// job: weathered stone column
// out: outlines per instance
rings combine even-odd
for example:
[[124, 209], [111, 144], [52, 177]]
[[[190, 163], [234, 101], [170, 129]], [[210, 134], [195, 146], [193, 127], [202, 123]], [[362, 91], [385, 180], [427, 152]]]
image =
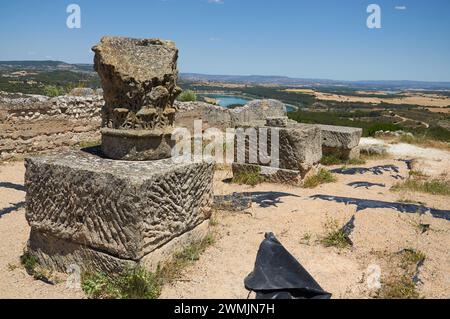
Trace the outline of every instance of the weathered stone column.
[[173, 144], [171, 137], [175, 114], [174, 101], [182, 90], [177, 86], [178, 72], [177, 65], [178, 51], [173, 42], [156, 39], [138, 39], [115, 37], [104, 37], [99, 44], [92, 48], [95, 53], [94, 67], [100, 76], [104, 93], [105, 105], [103, 109], [102, 132], [102, 151], [108, 158], [124, 160], [156, 160], [170, 157]]
[[175, 112], [172, 104], [180, 91], [177, 85], [177, 60], [178, 52], [173, 42], [154, 39], [137, 39], [106, 37], [95, 48], [95, 67], [101, 78], [106, 102], [103, 109], [102, 149], [85, 150], [28, 158], [26, 164], [27, 209], [26, 217], [31, 229], [28, 252], [37, 258], [42, 266], [63, 271], [74, 263], [82, 269], [118, 272], [130, 266], [142, 265], [152, 270], [185, 246], [204, 237], [208, 232], [211, 209], [214, 163], [175, 163], [170, 159], [172, 146], [171, 135]]

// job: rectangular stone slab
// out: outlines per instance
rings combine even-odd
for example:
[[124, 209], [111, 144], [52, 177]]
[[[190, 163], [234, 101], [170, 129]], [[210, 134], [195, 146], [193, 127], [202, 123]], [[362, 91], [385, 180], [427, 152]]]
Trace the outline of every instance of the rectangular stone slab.
[[212, 199], [212, 188], [214, 165], [206, 163], [174, 164], [171, 159], [145, 162], [128, 162], [108, 160], [94, 154], [82, 151], [74, 151], [62, 154], [30, 158], [26, 160], [26, 171], [25, 182], [27, 189], [26, 199], [27, 203], [26, 217], [33, 231], [62, 240], [87, 247], [92, 250], [122, 259], [127, 259], [137, 261], [199, 225], [209, 218]]
[[322, 131], [323, 147], [345, 149], [350, 150], [358, 146], [363, 132], [361, 128], [348, 127], [338, 126], [322, 125], [318, 125]]

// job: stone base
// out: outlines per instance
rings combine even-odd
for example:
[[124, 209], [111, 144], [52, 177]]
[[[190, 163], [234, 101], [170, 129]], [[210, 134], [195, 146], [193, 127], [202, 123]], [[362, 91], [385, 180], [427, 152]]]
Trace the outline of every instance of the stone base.
[[102, 151], [105, 156], [111, 159], [133, 161], [141, 161], [165, 159], [171, 158], [172, 154], [172, 150], [176, 142], [172, 140], [172, 130], [160, 131], [148, 131], [142, 130], [138, 131], [130, 130], [118, 130], [105, 128], [101, 130], [102, 136]]
[[209, 232], [209, 221], [205, 221], [193, 229], [170, 241], [160, 248], [146, 255], [139, 260], [129, 260], [120, 258], [91, 248], [83, 245], [60, 239], [51, 235], [42, 233], [32, 230], [30, 236], [27, 247], [27, 251], [38, 259], [39, 265], [45, 268], [61, 272], [66, 272], [70, 265], [78, 265], [82, 271], [98, 271], [106, 273], [120, 273], [127, 269], [135, 267], [139, 265], [152, 272], [156, 271], [159, 265], [171, 259], [175, 253], [180, 252], [191, 243], [205, 239]]
[[288, 184], [297, 186], [302, 185], [304, 179], [312, 173], [316, 172], [316, 167], [311, 167], [308, 172], [304, 171], [303, 172], [295, 170], [281, 169], [274, 168], [270, 167], [250, 164], [242, 164], [234, 163], [232, 166], [233, 176], [237, 176], [241, 174], [255, 173], [260, 175], [260, 176], [264, 182], [271, 183]]
[[27, 159], [25, 182], [27, 189], [26, 199], [27, 203], [26, 217], [32, 229], [28, 246], [31, 253], [40, 259], [43, 265], [58, 270], [64, 270], [69, 265], [75, 263], [82, 268], [94, 268], [106, 271], [119, 271], [128, 265], [143, 264], [151, 270], [186, 243], [195, 238], [201, 238], [205, 232], [211, 212], [214, 164], [198, 163], [174, 164], [171, 159], [145, 162], [130, 162], [109, 160], [94, 154], [80, 151]]

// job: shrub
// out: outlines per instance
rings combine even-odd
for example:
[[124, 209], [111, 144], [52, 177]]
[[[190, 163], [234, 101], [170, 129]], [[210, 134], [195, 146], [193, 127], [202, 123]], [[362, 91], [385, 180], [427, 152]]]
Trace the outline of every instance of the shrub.
[[162, 267], [158, 267], [157, 271], [153, 273], [148, 271], [140, 266], [128, 269], [118, 275], [110, 276], [101, 272], [87, 272], [82, 275], [82, 288], [89, 298], [94, 299], [155, 299], [159, 297], [161, 292], [162, 287], [165, 283], [169, 283], [180, 277], [181, 270], [191, 263], [199, 260], [200, 256], [209, 246], [213, 244], [215, 239], [213, 235], [209, 234], [205, 239], [193, 243], [187, 246], [181, 251], [173, 256], [171, 260], [165, 263]]
[[314, 188], [322, 184], [331, 183], [335, 182], [337, 180], [336, 177], [327, 170], [322, 168], [317, 174], [310, 176], [305, 180], [303, 186], [306, 188]]
[[244, 171], [236, 172], [234, 173], [232, 182], [236, 184], [243, 185], [255, 186], [263, 182], [263, 178], [260, 173], [260, 169], [259, 168], [252, 171]]
[[414, 178], [410, 178], [405, 181], [400, 183], [395, 184], [392, 189], [395, 191], [408, 190], [431, 194], [436, 195], [450, 196], [450, 181], [446, 180], [433, 179], [431, 180], [421, 180]]
[[50, 85], [46, 85], [43, 90], [43, 92], [46, 96], [53, 97], [64, 95], [66, 92], [64, 88], [58, 86]]
[[334, 247], [342, 249], [350, 247], [352, 244], [348, 237], [345, 233], [343, 227], [339, 227], [337, 220], [331, 218], [327, 218], [327, 220], [324, 224], [324, 228], [326, 229], [326, 233], [320, 241], [325, 247]]
[[191, 90], [187, 90], [183, 92], [182, 92], [178, 98], [179, 101], [184, 102], [193, 102], [197, 101], [197, 96], [195, 92]]

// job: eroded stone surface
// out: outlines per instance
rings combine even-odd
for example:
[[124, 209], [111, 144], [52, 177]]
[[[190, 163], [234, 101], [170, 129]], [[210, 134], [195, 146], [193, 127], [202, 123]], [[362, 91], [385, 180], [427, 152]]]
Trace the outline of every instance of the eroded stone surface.
[[[295, 170], [300, 171], [302, 175], [306, 174], [311, 168], [321, 160], [322, 156], [322, 140], [321, 131], [317, 126], [309, 125], [296, 124], [285, 128], [273, 127], [243, 127], [242, 130], [237, 130], [235, 148], [235, 162], [242, 164], [257, 164], [263, 166], [274, 166], [272, 162], [265, 162], [263, 157], [258, 155], [263, 154], [271, 156], [273, 146], [278, 150], [279, 156], [279, 164], [277, 168], [289, 170]], [[267, 135], [267, 149], [260, 150], [261, 145], [260, 141], [265, 139]], [[272, 145], [272, 134], [278, 134], [278, 145]], [[257, 161], [253, 161], [249, 154], [258, 154]], [[251, 133], [253, 128], [256, 133], [257, 139], [253, 139]], [[243, 143], [245, 138], [245, 148]]]
[[[178, 51], [173, 42], [157, 39], [137, 39], [118, 37], [104, 37], [99, 44], [92, 48], [95, 53], [94, 67], [101, 79], [105, 103], [102, 120], [102, 135], [112, 137], [103, 139], [103, 153], [110, 158], [124, 160], [151, 160], [168, 158], [172, 155], [166, 148], [156, 145], [160, 139], [157, 135], [160, 130], [166, 131], [173, 126], [176, 110], [173, 105], [181, 90], [177, 85], [178, 73], [177, 65]], [[114, 152], [115, 146], [120, 147], [121, 143], [129, 145], [137, 144], [133, 147], [122, 147], [122, 150], [129, 149], [131, 153]], [[147, 135], [146, 139], [150, 142], [142, 142], [142, 136], [147, 131], [152, 131], [153, 135]], [[157, 152], [152, 152], [152, 148], [158, 148]]]
[[247, 124], [251, 124], [257, 121], [266, 121], [266, 118], [273, 117], [282, 117], [286, 116], [286, 108], [285, 104], [277, 100], [269, 99], [265, 99], [263, 100], [253, 100], [248, 103], [243, 107], [236, 108], [234, 109], [230, 109], [231, 121], [236, 126]]
[[352, 149], [358, 146], [362, 135], [362, 129], [358, 128], [338, 126], [322, 125], [318, 125], [322, 131], [323, 145], [324, 146], [331, 148], [347, 149], [348, 150]]
[[84, 245], [55, 237], [51, 235], [33, 230], [31, 232], [27, 248], [29, 253], [38, 258], [39, 264], [45, 268], [52, 269], [62, 272], [66, 272], [69, 266], [74, 265], [79, 266], [81, 270], [90, 271], [99, 271], [112, 274], [120, 273], [135, 266], [140, 265], [151, 271], [156, 271], [158, 266], [162, 263], [172, 258], [173, 254], [181, 251], [190, 244], [205, 238], [209, 231], [209, 221], [205, 221], [192, 229], [173, 239], [163, 246], [149, 253], [138, 260], [122, 259]]
[[117, 258], [137, 261], [174, 239], [199, 225], [209, 218], [212, 195], [213, 164], [204, 163], [192, 164], [174, 164], [171, 159], [145, 162], [129, 162], [108, 160], [93, 154], [80, 151], [74, 151], [69, 153], [26, 159], [26, 168], [27, 206], [26, 217], [33, 231], [60, 239], [72, 243], [85, 246], [91, 249]]

